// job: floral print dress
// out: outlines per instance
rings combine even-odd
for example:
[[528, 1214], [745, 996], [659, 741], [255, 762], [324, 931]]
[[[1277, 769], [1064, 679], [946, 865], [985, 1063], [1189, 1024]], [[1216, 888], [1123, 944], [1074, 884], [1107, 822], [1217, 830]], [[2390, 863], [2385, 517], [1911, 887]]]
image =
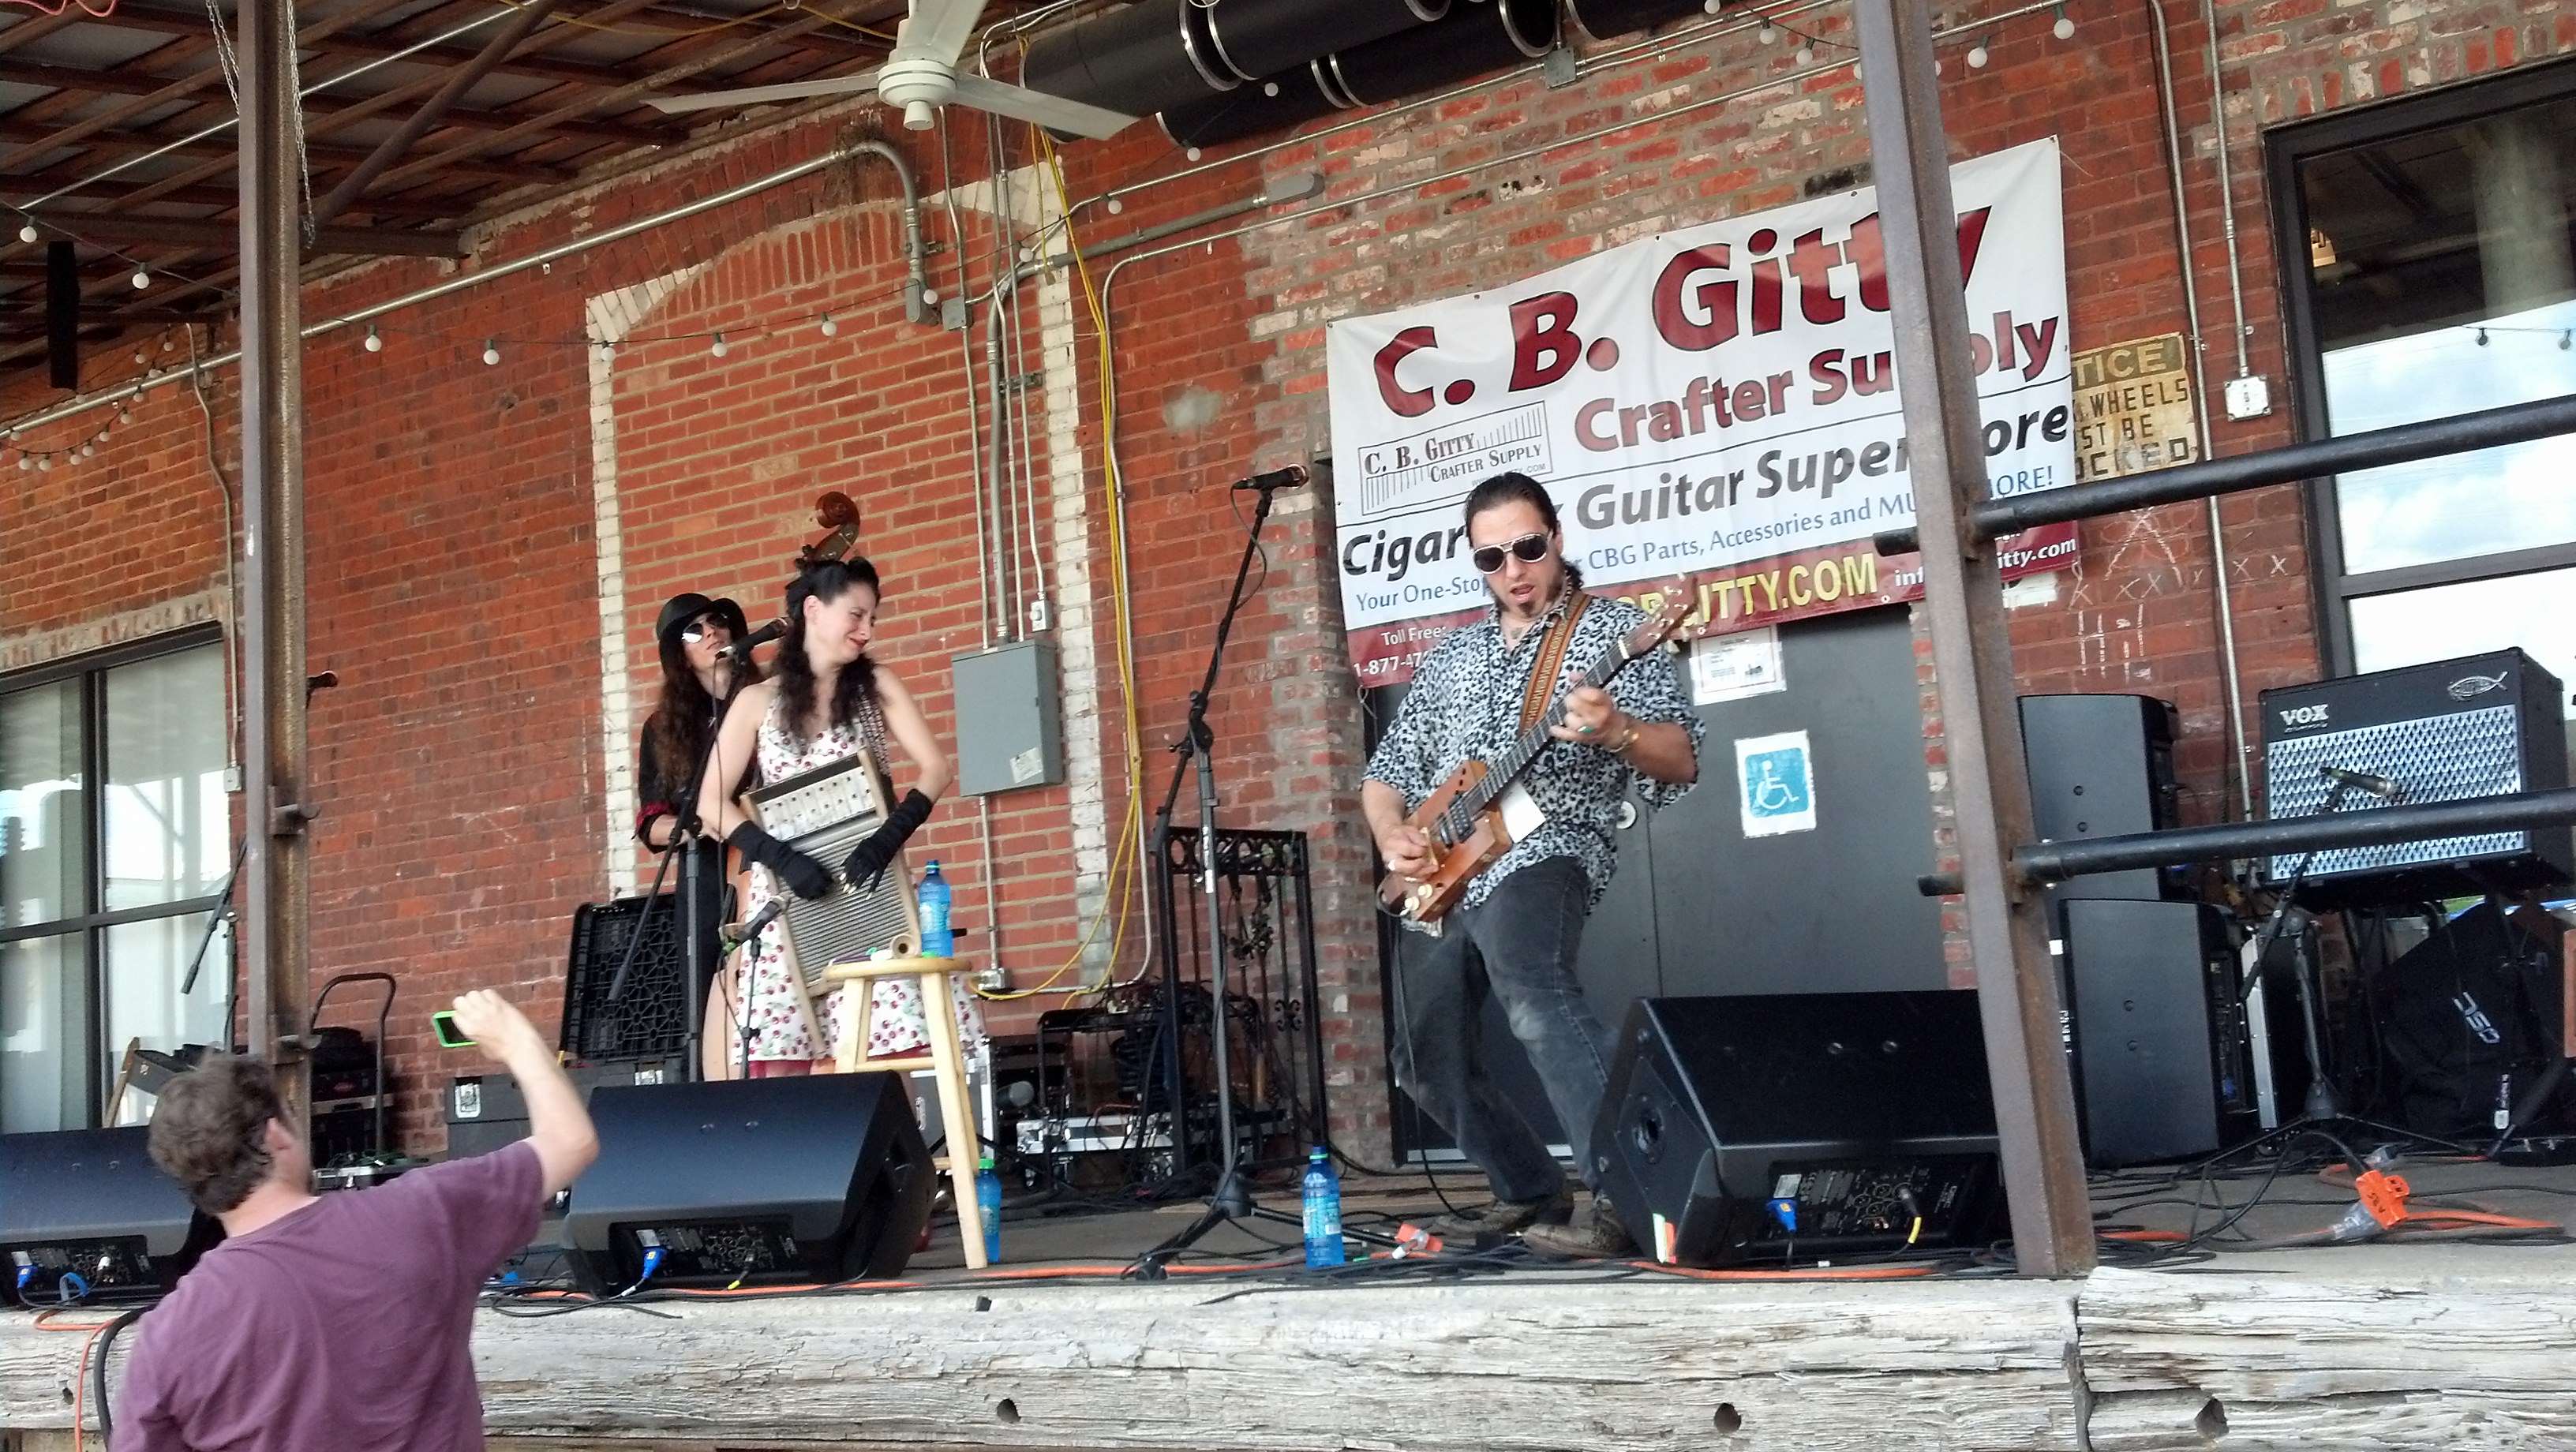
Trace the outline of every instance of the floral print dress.
[[[816, 997], [811, 1008], [826, 1041], [817, 1044], [798, 1002], [802, 995], [786, 959], [781, 922], [772, 921], [746, 949], [744, 1032], [749, 1042], [748, 1057], [755, 1061], [830, 1061], [845, 1034], [842, 994], [836, 991]], [[758, 731], [756, 761], [761, 782], [773, 783], [853, 755], [863, 739], [879, 762], [885, 761], [887, 736], [882, 712], [873, 700], [863, 700], [854, 721], [835, 725], [816, 738], [799, 739], [785, 721], [780, 702], [774, 700]], [[866, 1028], [866, 1058], [917, 1053], [928, 1045], [924, 1015], [918, 984], [908, 977], [876, 981]], [[962, 1050], [970, 1059], [982, 1052], [987, 1033], [978, 1003], [962, 973], [950, 975]], [[749, 868], [745, 908], [746, 920], [789, 891], [766, 867], [756, 864]]]

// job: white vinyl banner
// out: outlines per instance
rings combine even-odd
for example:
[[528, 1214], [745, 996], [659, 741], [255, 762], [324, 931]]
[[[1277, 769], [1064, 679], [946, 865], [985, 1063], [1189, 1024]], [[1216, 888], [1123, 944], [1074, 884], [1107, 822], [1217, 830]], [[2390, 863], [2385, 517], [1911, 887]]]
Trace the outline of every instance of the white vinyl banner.
[[[1687, 576], [1698, 593], [1697, 634], [1736, 630], [1919, 594], [1919, 571], [1868, 554], [1871, 535], [1912, 525], [1913, 509], [1875, 190], [1865, 189], [1641, 239], [1507, 287], [1330, 324], [1327, 351], [1342, 603], [1363, 685], [1405, 680], [1422, 650], [1486, 598], [1465, 544], [1459, 503], [1480, 479], [1514, 469], [1547, 485], [1565, 524], [1566, 552], [1595, 587]], [[1952, 176], [1989, 475], [1996, 497], [2061, 486], [2075, 477], [2059, 148], [2052, 138], [1955, 165]], [[2006, 543], [2008, 574], [2062, 566], [2073, 552], [2072, 526]]]

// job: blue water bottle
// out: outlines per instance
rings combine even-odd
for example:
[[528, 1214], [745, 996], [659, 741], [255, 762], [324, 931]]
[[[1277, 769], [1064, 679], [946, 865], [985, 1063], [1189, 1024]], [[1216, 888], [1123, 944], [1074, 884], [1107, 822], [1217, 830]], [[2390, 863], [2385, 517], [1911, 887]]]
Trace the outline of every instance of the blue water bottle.
[[922, 933], [921, 953], [926, 957], [954, 957], [954, 940], [951, 928], [952, 887], [941, 874], [939, 862], [931, 860], [917, 890]]
[[987, 1263], [997, 1263], [1000, 1259], [1000, 1233], [1002, 1198], [1002, 1186], [991, 1155], [982, 1155], [976, 1181], [976, 1188]]
[[1346, 1262], [1346, 1249], [1343, 1237], [1339, 1185], [1325, 1148], [1316, 1146], [1310, 1153], [1308, 1167], [1303, 1177], [1303, 1227], [1307, 1267], [1312, 1268], [1339, 1266]]

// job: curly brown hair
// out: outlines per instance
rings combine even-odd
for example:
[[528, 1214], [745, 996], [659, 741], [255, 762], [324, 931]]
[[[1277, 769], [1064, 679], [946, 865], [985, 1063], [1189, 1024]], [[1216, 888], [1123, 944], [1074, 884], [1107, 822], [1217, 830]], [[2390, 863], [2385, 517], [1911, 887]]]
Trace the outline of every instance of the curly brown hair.
[[178, 1182], [198, 1209], [216, 1216], [238, 1207], [271, 1172], [273, 1157], [265, 1144], [264, 1126], [271, 1120], [283, 1121], [286, 1113], [271, 1067], [259, 1060], [234, 1054], [209, 1054], [197, 1067], [179, 1076], [160, 1093], [150, 1125], [148, 1143], [153, 1162]]

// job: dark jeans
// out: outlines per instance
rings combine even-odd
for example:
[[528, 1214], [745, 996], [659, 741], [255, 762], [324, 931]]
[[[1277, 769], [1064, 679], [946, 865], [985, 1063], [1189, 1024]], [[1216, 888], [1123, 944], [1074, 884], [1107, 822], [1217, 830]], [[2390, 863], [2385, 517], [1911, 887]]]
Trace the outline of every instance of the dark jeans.
[[1566, 1131], [1580, 1175], [1588, 1186], [1597, 1180], [1588, 1143], [1607, 1083], [1610, 1035], [1587, 1004], [1574, 967], [1587, 912], [1588, 879], [1574, 859], [1549, 857], [1502, 880], [1482, 904], [1451, 912], [1441, 937], [1406, 931], [1400, 950], [1398, 1039], [1392, 1057], [1397, 1081], [1423, 1111], [1451, 1132], [1463, 1154], [1487, 1173], [1497, 1199], [1523, 1201], [1552, 1195], [1565, 1177], [1539, 1134], [1498, 1090], [1487, 1073], [1481, 1037], [1486, 999], [1498, 998]]

